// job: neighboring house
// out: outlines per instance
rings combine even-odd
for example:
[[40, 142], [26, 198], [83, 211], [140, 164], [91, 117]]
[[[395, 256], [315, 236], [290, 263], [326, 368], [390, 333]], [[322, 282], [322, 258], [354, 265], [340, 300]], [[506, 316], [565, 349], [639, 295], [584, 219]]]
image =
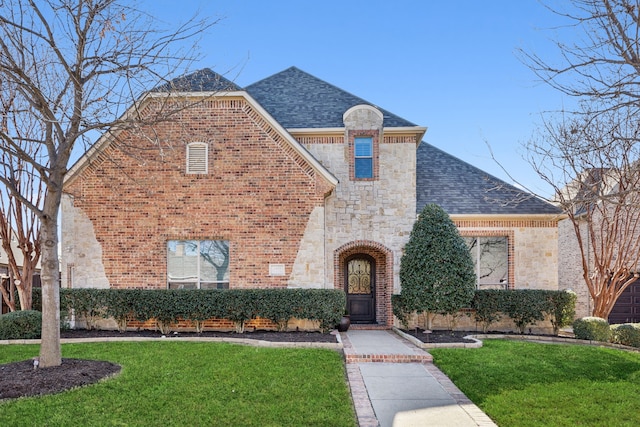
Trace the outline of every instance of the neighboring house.
[[[9, 262], [9, 257], [0, 244], [0, 286], [4, 286], [8, 290], [10, 289]], [[11, 245], [12, 251], [16, 259], [16, 263], [21, 267], [23, 264], [23, 255], [21, 250], [19, 249], [17, 240], [11, 239]], [[40, 262], [38, 262], [32, 281], [34, 287], [39, 287], [41, 283], [40, 278]], [[9, 308], [5, 303], [0, 294], [0, 315], [9, 312]]]
[[[161, 162], [153, 143], [130, 132], [104, 136], [69, 170], [62, 207], [62, 284], [67, 287], [162, 288], [239, 288], [288, 287], [345, 289], [352, 322], [390, 327], [394, 322], [390, 295], [400, 292], [399, 272], [400, 260], [417, 215], [426, 203], [438, 203], [448, 212], [473, 249], [478, 268], [479, 287], [558, 289], [557, 209], [422, 141], [426, 129], [293, 67], [241, 89], [208, 69], [171, 83], [180, 93], [170, 96], [202, 100], [198, 106], [180, 112], [172, 121], [156, 125], [153, 130], [163, 149]], [[153, 109], [161, 92], [153, 92], [137, 107]], [[130, 146], [138, 148], [134, 156], [126, 154]]]

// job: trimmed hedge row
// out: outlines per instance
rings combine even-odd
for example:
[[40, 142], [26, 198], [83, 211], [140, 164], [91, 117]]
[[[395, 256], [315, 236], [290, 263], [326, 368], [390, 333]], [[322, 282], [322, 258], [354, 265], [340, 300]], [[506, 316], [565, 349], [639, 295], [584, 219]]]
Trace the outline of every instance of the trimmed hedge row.
[[636, 324], [630, 323], [609, 325], [606, 319], [595, 317], [586, 317], [574, 320], [573, 327], [575, 337], [579, 339], [603, 342], [609, 342], [633, 347], [640, 348], [640, 324]]
[[41, 329], [42, 317], [40, 311], [30, 310], [21, 310], [8, 313], [0, 316], [0, 340], [25, 339], [37, 339], [41, 337]]
[[[476, 290], [470, 308], [476, 321], [482, 325], [483, 332], [487, 332], [491, 324], [500, 320], [505, 316], [511, 318], [522, 335], [527, 327], [545, 319], [548, 315], [556, 335], [560, 328], [570, 325], [574, 318], [576, 297], [575, 293], [563, 291], [537, 290]], [[405, 325], [411, 313], [405, 308], [403, 298], [399, 295], [393, 295], [392, 300], [393, 312]]]
[[126, 330], [128, 322], [134, 320], [144, 322], [154, 319], [160, 331], [165, 334], [169, 332], [172, 324], [181, 319], [193, 322], [198, 332], [202, 331], [204, 321], [211, 318], [230, 320], [234, 322], [238, 332], [243, 332], [245, 322], [257, 318], [266, 318], [277, 324], [279, 330], [285, 330], [290, 319], [295, 318], [319, 321], [322, 331], [330, 330], [338, 324], [344, 312], [346, 297], [343, 290], [311, 289], [258, 289], [198, 290], [151, 290], [129, 289], [60, 289], [61, 310], [67, 310], [84, 319], [88, 329], [93, 329], [99, 319], [112, 317], [117, 321], [119, 331]]

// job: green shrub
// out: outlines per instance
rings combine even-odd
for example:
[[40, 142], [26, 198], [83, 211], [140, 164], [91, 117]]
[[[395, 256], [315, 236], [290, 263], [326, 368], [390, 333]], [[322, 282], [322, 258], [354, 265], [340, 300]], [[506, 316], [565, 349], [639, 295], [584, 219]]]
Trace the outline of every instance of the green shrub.
[[640, 324], [620, 324], [618, 325], [611, 325], [611, 334], [612, 332], [611, 341], [614, 343], [640, 348]]
[[474, 310], [474, 317], [477, 322], [481, 323], [483, 332], [486, 333], [489, 329], [490, 324], [499, 321], [502, 317], [502, 312], [504, 304], [504, 299], [505, 291], [501, 290], [490, 290], [476, 290], [472, 303], [472, 307]]
[[424, 207], [415, 223], [401, 259], [400, 274], [402, 300], [405, 312], [427, 313], [427, 329], [431, 329], [433, 316], [438, 313], [452, 315], [469, 306], [474, 295], [476, 279], [472, 260], [468, 248], [448, 214], [440, 207], [434, 204], [429, 204]]
[[23, 339], [36, 339], [41, 337], [41, 331], [42, 317], [40, 311], [30, 310], [26, 310], [22, 311], [17, 311], [5, 314], [0, 316], [0, 340]]
[[505, 304], [503, 310], [514, 322], [520, 333], [524, 334], [527, 326], [536, 324], [536, 322], [544, 320], [544, 313], [548, 307], [544, 292], [546, 291], [527, 289], [529, 290], [514, 290], [504, 291]]
[[569, 325], [573, 322], [575, 315], [575, 307], [577, 296], [575, 292], [571, 291], [544, 291], [547, 296], [548, 306], [546, 310], [547, 314], [549, 314], [555, 335], [558, 335], [559, 329]]
[[573, 324], [573, 328], [575, 336], [578, 339], [597, 341], [605, 342], [609, 342], [611, 334], [611, 329], [606, 319], [595, 317], [585, 317], [580, 319], [576, 319]]

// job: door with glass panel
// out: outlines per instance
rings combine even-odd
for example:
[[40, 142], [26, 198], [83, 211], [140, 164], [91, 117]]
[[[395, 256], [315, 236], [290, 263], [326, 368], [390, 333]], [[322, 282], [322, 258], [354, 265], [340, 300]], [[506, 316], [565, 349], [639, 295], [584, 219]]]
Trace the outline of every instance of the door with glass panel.
[[345, 290], [347, 298], [347, 308], [352, 323], [375, 323], [375, 262], [373, 258], [367, 255], [362, 254], [349, 257], [345, 263]]

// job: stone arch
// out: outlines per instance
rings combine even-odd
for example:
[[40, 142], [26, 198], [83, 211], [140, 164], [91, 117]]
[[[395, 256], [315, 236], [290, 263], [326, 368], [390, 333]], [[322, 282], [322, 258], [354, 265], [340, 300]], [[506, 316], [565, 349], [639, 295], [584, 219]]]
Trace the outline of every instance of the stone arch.
[[350, 257], [357, 254], [362, 254], [370, 256], [375, 260], [376, 276], [376, 286], [375, 290], [376, 296], [376, 324], [388, 328], [393, 327], [393, 316], [391, 302], [391, 297], [394, 288], [393, 277], [393, 252], [388, 248], [377, 242], [365, 240], [356, 240], [348, 243], [338, 248], [334, 252], [334, 288], [339, 289], [343, 288], [345, 279], [344, 274], [345, 261]]

